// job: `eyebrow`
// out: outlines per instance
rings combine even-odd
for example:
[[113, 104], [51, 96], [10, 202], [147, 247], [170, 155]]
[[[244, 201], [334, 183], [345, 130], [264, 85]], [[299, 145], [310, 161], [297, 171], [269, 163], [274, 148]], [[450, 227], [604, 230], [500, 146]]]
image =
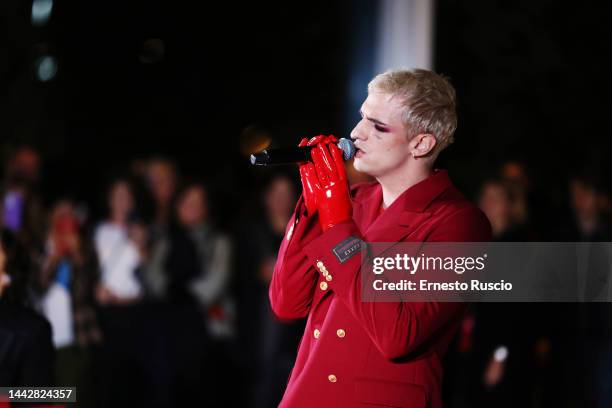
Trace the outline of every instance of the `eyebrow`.
[[360, 109], [359, 112], [361, 116], [366, 118], [368, 120], [376, 124], [383, 125], [381, 126], [389, 127], [389, 125], [379, 120], [374, 118], [368, 117], [364, 114], [362, 109]]

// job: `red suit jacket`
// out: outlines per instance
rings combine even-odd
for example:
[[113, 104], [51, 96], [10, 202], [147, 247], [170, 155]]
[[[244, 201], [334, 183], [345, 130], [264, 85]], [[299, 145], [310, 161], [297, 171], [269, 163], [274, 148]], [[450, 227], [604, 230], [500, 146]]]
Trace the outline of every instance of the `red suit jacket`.
[[483, 213], [469, 202], [452, 184], [446, 171], [437, 170], [429, 177], [405, 191], [379, 216], [382, 199], [381, 186], [377, 183], [359, 184], [351, 189], [353, 204], [353, 219], [322, 232], [315, 217], [307, 217], [302, 198], [298, 203], [281, 245], [269, 292], [273, 312], [281, 319], [293, 319], [309, 316], [293, 369], [280, 407], [405, 407], [410, 408], [441, 407], [440, 392], [442, 376], [441, 358], [458, 326], [466, 304], [437, 302], [361, 302], [360, 255], [343, 262], [333, 253], [333, 248], [350, 237], [356, 237], [366, 242], [429, 242], [489, 241], [491, 234], [490, 224]]

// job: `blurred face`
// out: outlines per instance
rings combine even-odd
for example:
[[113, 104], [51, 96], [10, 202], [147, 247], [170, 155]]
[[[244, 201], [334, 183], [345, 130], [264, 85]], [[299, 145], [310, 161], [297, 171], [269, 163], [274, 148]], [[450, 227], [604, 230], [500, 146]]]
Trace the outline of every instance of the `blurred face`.
[[570, 187], [572, 199], [572, 205], [579, 218], [592, 218], [598, 213], [597, 204], [597, 194], [593, 189], [586, 186], [581, 182], [576, 180], [572, 182]]
[[71, 201], [66, 200], [62, 200], [55, 204], [55, 205], [51, 211], [51, 218], [53, 222], [57, 218], [67, 216], [75, 216], [75, 210], [74, 206]]
[[175, 178], [174, 171], [171, 165], [167, 163], [160, 162], [151, 164], [149, 170], [149, 181], [151, 190], [158, 203], [164, 204], [169, 202], [175, 190]]
[[206, 216], [206, 205], [204, 189], [196, 186], [190, 188], [184, 192], [178, 203], [177, 210], [177, 216], [181, 225], [188, 226], [194, 226], [203, 222]]
[[363, 172], [377, 178], [392, 174], [407, 165], [411, 155], [408, 138], [408, 129], [401, 120], [402, 108], [398, 99], [381, 92], [371, 92], [363, 104], [360, 111], [362, 118], [357, 124], [351, 133], [351, 138], [355, 140], [355, 144], [358, 149], [354, 160], [354, 166], [357, 171]]
[[61, 201], [54, 206], [51, 215], [51, 229], [50, 234], [57, 253], [62, 254], [67, 254], [75, 251], [79, 242], [79, 230], [78, 221], [73, 204], [68, 201]]
[[38, 178], [40, 163], [39, 153], [29, 147], [25, 147], [18, 150], [13, 157], [9, 167], [9, 172], [17, 172], [29, 182], [36, 182]]
[[526, 189], [529, 183], [525, 167], [522, 163], [513, 161], [509, 161], [503, 165], [501, 172], [504, 179], [517, 184], [523, 188]]
[[266, 194], [265, 201], [266, 208], [270, 214], [275, 214], [284, 215], [291, 212], [295, 203], [293, 186], [289, 180], [285, 178], [279, 178], [274, 180], [268, 189]]
[[493, 225], [507, 224], [510, 212], [510, 204], [505, 190], [502, 186], [492, 183], [484, 186], [480, 199], [479, 206]]
[[130, 213], [133, 209], [133, 199], [131, 191], [127, 183], [123, 182], [118, 182], [112, 187], [109, 201], [109, 205], [113, 216], [123, 218], [127, 218]]

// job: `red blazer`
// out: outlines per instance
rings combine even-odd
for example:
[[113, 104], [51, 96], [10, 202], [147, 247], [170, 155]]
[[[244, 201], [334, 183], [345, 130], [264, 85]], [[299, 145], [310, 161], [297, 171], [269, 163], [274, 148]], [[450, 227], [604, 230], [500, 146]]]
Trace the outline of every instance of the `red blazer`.
[[381, 186], [377, 183], [360, 184], [351, 189], [353, 201], [353, 219], [322, 232], [315, 217], [307, 217], [302, 198], [298, 203], [281, 245], [269, 292], [273, 312], [281, 319], [293, 319], [309, 316], [293, 369], [280, 407], [303, 408], [380, 406], [389, 407], [441, 407], [442, 357], [458, 326], [465, 304], [436, 302], [421, 303], [411, 302], [361, 302], [360, 255], [341, 262], [332, 249], [349, 237], [356, 237], [366, 242], [429, 242], [488, 241], [491, 236], [490, 224], [482, 212], [474, 206], [452, 185], [446, 171], [439, 170], [423, 181], [411, 187], [379, 216], [382, 199]]

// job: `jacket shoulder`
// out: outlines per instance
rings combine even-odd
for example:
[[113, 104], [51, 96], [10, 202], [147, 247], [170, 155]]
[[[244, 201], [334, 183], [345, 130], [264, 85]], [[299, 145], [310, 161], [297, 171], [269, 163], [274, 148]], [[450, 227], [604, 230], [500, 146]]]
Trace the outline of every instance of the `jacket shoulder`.
[[490, 241], [492, 236], [490, 223], [485, 214], [475, 205], [470, 201], [456, 188], [452, 187], [446, 191], [431, 204], [430, 209], [440, 221], [438, 229], [433, 233], [440, 238], [444, 237], [450, 241]]

